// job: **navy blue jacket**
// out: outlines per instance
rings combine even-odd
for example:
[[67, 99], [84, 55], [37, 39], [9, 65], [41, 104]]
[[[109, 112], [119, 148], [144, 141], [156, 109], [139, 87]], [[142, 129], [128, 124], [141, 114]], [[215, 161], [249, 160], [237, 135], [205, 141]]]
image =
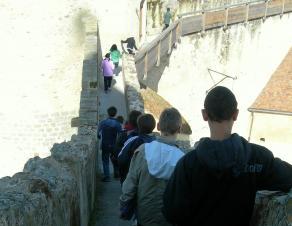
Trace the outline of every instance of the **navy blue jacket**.
[[120, 180], [122, 184], [124, 180], [125, 180], [129, 170], [131, 160], [135, 150], [142, 144], [144, 143], [148, 143], [152, 142], [155, 138], [154, 136], [143, 134], [144, 135], [133, 136], [128, 139], [125, 143], [121, 151], [118, 156], [118, 163], [120, 175]]
[[101, 137], [101, 146], [102, 150], [113, 150], [115, 145], [116, 139], [118, 134], [122, 129], [121, 124], [114, 118], [108, 118], [100, 122], [98, 129], [98, 135], [100, 139]]

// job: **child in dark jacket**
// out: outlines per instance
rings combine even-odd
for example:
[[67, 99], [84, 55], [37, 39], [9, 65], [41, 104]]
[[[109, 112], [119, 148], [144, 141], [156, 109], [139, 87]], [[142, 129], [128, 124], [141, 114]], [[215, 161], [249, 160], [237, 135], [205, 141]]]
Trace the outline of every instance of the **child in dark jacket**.
[[138, 128], [138, 135], [132, 137], [126, 141], [121, 151], [118, 156], [118, 163], [120, 175], [120, 179], [121, 183], [122, 184], [126, 178], [127, 175], [129, 170], [131, 160], [135, 150], [142, 144], [145, 143], [149, 143], [151, 142], [156, 138], [151, 134], [154, 129], [156, 125], [156, 123], [154, 117], [150, 114], [144, 114], [139, 116], [137, 120]]

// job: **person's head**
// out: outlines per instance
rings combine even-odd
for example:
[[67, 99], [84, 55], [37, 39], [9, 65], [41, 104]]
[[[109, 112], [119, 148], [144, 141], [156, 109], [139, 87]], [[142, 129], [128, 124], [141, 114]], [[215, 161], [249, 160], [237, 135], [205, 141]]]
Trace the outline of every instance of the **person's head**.
[[169, 136], [175, 135], [179, 133], [181, 128], [182, 122], [182, 118], [178, 110], [174, 108], [167, 108], [161, 113], [157, 127], [159, 131], [160, 131], [162, 135]]
[[115, 117], [117, 113], [117, 111], [116, 107], [112, 106], [108, 108], [107, 111], [109, 117]]
[[110, 49], [111, 52], [117, 50], [117, 45], [115, 44], [113, 44]]
[[152, 133], [156, 125], [156, 122], [153, 116], [154, 115], [148, 114], [143, 114], [139, 116], [137, 120], [138, 129], [140, 134], [147, 134]]
[[129, 117], [128, 122], [135, 128], [137, 128], [137, 118], [142, 114], [141, 112], [136, 110], [132, 110], [129, 115]]
[[106, 59], [110, 59], [110, 53], [106, 53], [105, 56]]
[[119, 123], [123, 124], [124, 120], [124, 117], [120, 115], [119, 116], [118, 115], [116, 119]]
[[168, 13], [170, 10], [170, 8], [167, 8]]
[[235, 96], [232, 92], [232, 91], [225, 87], [221, 86], [217, 86], [208, 92], [204, 102], [204, 109], [202, 110], [202, 114], [205, 121], [217, 122], [220, 123], [224, 121], [230, 121], [230, 120], [234, 121], [236, 120], [238, 115], [237, 102]]

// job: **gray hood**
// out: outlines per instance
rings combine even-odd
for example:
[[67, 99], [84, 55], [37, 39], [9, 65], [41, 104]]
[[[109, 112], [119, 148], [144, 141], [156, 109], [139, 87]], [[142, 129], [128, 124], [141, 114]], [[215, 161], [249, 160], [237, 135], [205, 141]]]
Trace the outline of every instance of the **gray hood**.
[[184, 154], [180, 149], [174, 146], [170, 145], [157, 141], [153, 141], [150, 143], [146, 143], [145, 146], [145, 156], [147, 163], [148, 168], [150, 175], [154, 176], [156, 178], [168, 180], [173, 172], [176, 165], [178, 161]]
[[198, 157], [201, 163], [206, 166], [211, 173], [216, 176], [220, 176], [223, 172], [230, 171], [233, 177], [237, 177], [244, 171], [246, 166], [249, 159], [250, 152], [250, 148], [247, 141], [241, 137], [236, 134], [232, 134], [229, 138], [222, 141], [214, 140], [209, 139], [211, 138], [202, 138], [198, 143], [197, 148], [196, 146]]

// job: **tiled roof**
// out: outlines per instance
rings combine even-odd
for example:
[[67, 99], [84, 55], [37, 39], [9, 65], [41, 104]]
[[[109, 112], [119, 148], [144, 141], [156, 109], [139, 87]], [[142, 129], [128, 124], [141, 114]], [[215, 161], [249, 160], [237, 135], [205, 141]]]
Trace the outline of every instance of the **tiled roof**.
[[282, 62], [275, 71], [266, 85], [260, 94], [252, 105], [249, 109], [249, 111], [256, 112], [262, 112], [280, 114], [285, 114], [292, 115], [292, 46], [288, 53]]

